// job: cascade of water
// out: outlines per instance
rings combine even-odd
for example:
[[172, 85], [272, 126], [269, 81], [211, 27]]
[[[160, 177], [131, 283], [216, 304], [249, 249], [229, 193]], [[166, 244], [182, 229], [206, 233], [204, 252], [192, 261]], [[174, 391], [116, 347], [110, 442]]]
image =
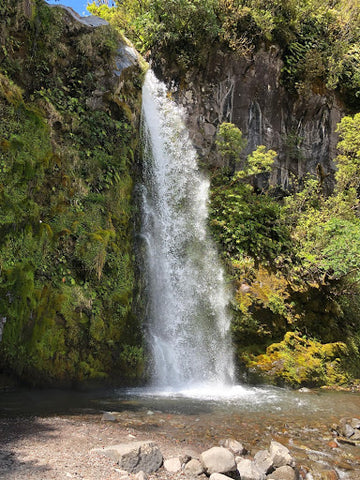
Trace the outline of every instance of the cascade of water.
[[148, 71], [143, 85], [142, 131], [144, 167], [142, 191], [142, 235], [146, 248], [144, 263], [148, 297], [147, 316], [148, 337], [152, 356], [151, 374], [154, 385], [179, 388], [193, 384], [221, 384], [232, 383], [234, 375], [233, 356], [229, 332], [230, 322], [227, 312], [229, 297], [224, 284], [223, 272], [215, 249], [207, 232], [207, 207], [209, 183], [198, 170], [196, 153], [191, 143], [182, 119], [182, 111], [168, 96], [165, 85], [158, 81], [152, 71]]

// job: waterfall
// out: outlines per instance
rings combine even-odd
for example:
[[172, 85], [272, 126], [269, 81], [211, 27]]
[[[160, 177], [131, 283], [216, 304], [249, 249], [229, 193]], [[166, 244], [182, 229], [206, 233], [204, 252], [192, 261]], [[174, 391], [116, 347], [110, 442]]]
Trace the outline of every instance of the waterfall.
[[197, 156], [182, 118], [182, 111], [169, 97], [165, 85], [157, 80], [153, 72], [148, 70], [143, 87], [142, 126], [143, 158], [142, 211], [142, 222], [141, 237], [144, 242], [144, 273], [147, 295], [146, 326], [152, 360], [151, 375], [153, 385], [177, 388], [191, 385], [206, 384], [224, 385], [233, 382], [234, 373], [233, 356], [230, 334], [230, 320], [227, 311], [229, 295], [225, 287], [223, 271], [214, 246], [207, 231], [207, 210], [209, 182], [200, 172], [197, 165]]

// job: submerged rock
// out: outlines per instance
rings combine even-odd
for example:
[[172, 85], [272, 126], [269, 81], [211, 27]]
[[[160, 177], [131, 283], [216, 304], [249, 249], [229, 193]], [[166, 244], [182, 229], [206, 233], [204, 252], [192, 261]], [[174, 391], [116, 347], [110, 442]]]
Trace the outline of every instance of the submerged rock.
[[337, 441], [341, 443], [345, 443], [357, 446], [360, 445], [360, 419], [356, 417], [350, 418], [348, 417], [340, 418], [339, 425], [334, 425], [331, 429], [334, 434], [338, 435]]
[[247, 451], [243, 444], [234, 439], [229, 438], [231, 439], [226, 439], [222, 440], [219, 442], [220, 446], [225, 448], [231, 451], [235, 456], [239, 455], [239, 456], [243, 455], [247, 453]]
[[116, 413], [110, 412], [104, 412], [101, 418], [101, 422], [102, 421], [116, 422], [118, 419]]

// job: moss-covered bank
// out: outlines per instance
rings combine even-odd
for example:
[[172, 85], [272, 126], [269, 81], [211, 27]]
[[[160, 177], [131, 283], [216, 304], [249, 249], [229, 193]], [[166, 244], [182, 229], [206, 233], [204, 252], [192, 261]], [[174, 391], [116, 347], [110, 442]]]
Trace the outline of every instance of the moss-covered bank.
[[106, 379], [118, 382], [136, 380], [142, 373], [142, 341], [140, 323], [133, 313], [135, 281], [134, 276], [133, 231], [135, 211], [132, 196], [137, 151], [139, 102], [142, 72], [136, 63], [119, 74], [115, 65], [121, 39], [109, 26], [91, 28], [76, 21], [64, 9], [48, 7], [42, 0], [30, 1], [4, 0], [0, 7], [0, 314], [4, 326], [0, 346], [0, 370], [14, 374], [30, 384], [68, 384]]

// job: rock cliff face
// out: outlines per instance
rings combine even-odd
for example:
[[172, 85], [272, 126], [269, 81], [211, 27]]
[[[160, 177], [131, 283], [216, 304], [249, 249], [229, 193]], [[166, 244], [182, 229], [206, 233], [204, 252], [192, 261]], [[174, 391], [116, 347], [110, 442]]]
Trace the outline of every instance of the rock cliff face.
[[[188, 114], [188, 123], [193, 141], [202, 159], [209, 158], [210, 164], [217, 164], [218, 160], [214, 143], [218, 125], [222, 122], [232, 122], [240, 128], [247, 139], [247, 146], [243, 155], [249, 154], [257, 145], [264, 144], [278, 152], [278, 159], [272, 174], [271, 182], [286, 188], [292, 173], [301, 178], [307, 172], [315, 173], [320, 163], [321, 173], [325, 176], [334, 170], [333, 160], [336, 155], [337, 136], [335, 129], [343, 114], [342, 106], [333, 94], [328, 94], [324, 91], [317, 93], [310, 91], [301, 97], [287, 91], [280, 81], [282, 62], [279, 49], [273, 45], [268, 51], [260, 50], [250, 59], [219, 51], [211, 57], [206, 70], [200, 73], [189, 73], [182, 88], [173, 87], [173, 95], [185, 108]], [[331, 177], [326, 182], [331, 186]]]

